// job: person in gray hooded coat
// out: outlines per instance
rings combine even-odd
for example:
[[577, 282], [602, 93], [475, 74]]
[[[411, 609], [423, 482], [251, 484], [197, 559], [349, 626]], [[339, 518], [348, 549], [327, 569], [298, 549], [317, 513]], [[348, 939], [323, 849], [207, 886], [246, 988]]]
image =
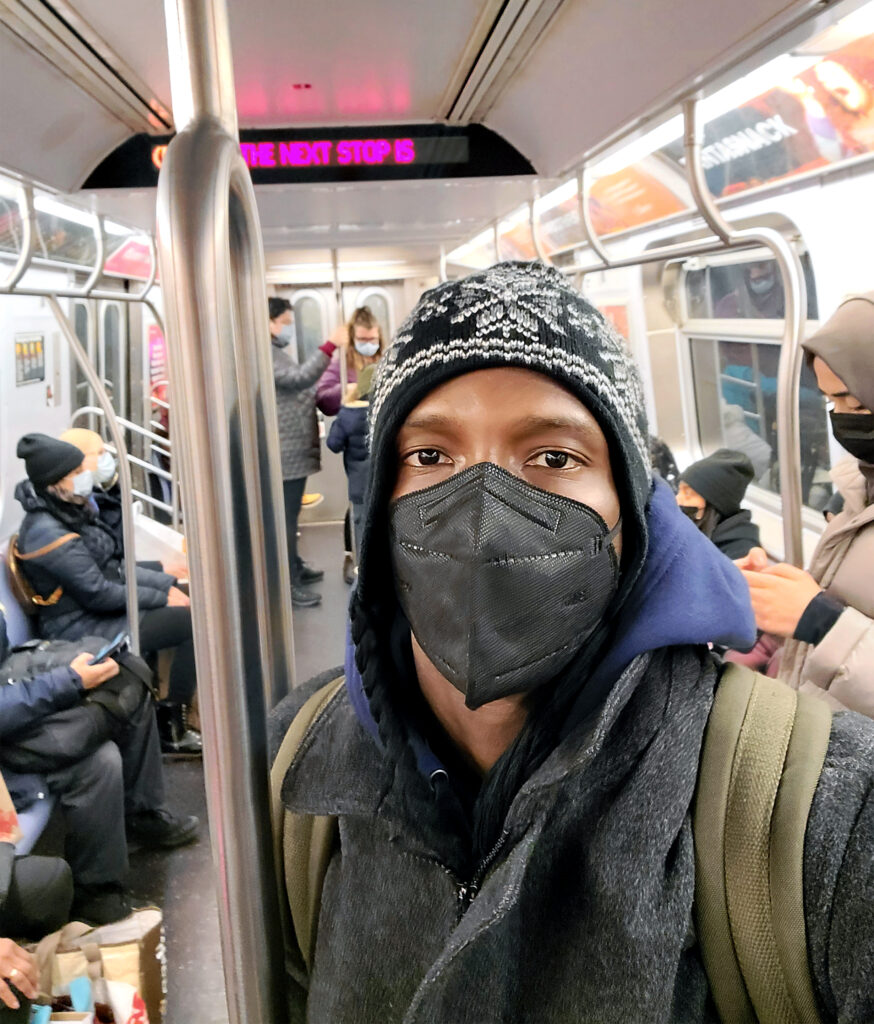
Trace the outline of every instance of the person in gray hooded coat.
[[[290, 965], [290, 1020], [340, 1024], [525, 1024], [714, 1024], [718, 1019], [694, 926], [695, 865], [691, 818], [703, 734], [718, 676], [707, 642], [751, 646], [755, 626], [741, 575], [680, 512], [667, 485], [652, 481], [641, 383], [625, 346], [600, 314], [542, 264], [508, 263], [425, 293], [376, 373], [370, 408], [372, 472], [358, 584], [352, 598], [344, 685], [308, 730], [283, 780], [282, 799], [290, 813], [338, 818], [339, 836], [324, 878], [311, 968]], [[872, 878], [874, 725], [858, 715], [837, 717], [805, 838], [805, 887], [809, 958], [823, 1021], [860, 1022], [874, 1020]], [[296, 690], [273, 714], [274, 743], [324, 677]]]

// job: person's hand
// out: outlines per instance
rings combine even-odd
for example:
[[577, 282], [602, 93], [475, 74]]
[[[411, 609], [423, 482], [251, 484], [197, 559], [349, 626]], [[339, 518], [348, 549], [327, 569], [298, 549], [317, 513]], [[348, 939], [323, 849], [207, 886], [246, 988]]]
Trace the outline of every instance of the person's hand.
[[349, 342], [349, 332], [346, 323], [341, 323], [333, 331], [328, 340], [338, 348], [343, 349], [348, 348]]
[[190, 607], [190, 599], [184, 592], [177, 587], [174, 586], [169, 589], [167, 596], [167, 605], [171, 607]]
[[187, 563], [183, 558], [178, 561], [161, 563], [164, 572], [178, 579], [188, 579], [188, 567]]
[[96, 688], [119, 673], [119, 665], [113, 659], [106, 659], [95, 665], [87, 664], [95, 655], [88, 653], [82, 653], [75, 658], [70, 666], [80, 677], [86, 690]]
[[760, 547], [754, 547], [746, 555], [741, 558], [734, 560], [734, 564], [743, 571], [761, 571], [768, 567], [769, 561], [768, 557], [764, 549]]
[[765, 632], [784, 638], [792, 637], [807, 606], [821, 591], [820, 586], [809, 573], [790, 564], [780, 563], [757, 571], [742, 571], [750, 590], [750, 596], [757, 627]]
[[36, 960], [32, 955], [8, 938], [0, 938], [0, 999], [8, 1008], [18, 1009], [20, 1004], [10, 987], [9, 982], [30, 999], [36, 998], [38, 994], [39, 977]]

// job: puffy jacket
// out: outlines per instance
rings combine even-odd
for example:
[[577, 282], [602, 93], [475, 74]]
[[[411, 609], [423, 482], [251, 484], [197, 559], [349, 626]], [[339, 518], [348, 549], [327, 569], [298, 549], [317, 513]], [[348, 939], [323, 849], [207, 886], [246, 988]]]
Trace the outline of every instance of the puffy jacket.
[[736, 513], [721, 520], [715, 528], [710, 539], [724, 555], [731, 559], [743, 558], [752, 548], [760, 545], [760, 536], [758, 526], [752, 522], [750, 510], [741, 510]]
[[[327, 368], [319, 381], [316, 392], [316, 400], [318, 408], [327, 416], [336, 416], [341, 408], [342, 401], [340, 371], [340, 355], [338, 351], [332, 358]], [[357, 383], [358, 379], [357, 371], [353, 365], [347, 369], [347, 384]]]
[[827, 592], [845, 602], [847, 606], [823, 639], [815, 646], [791, 639], [784, 644], [779, 676], [795, 688], [821, 695], [834, 707], [855, 710], [874, 718], [874, 541], [874, 505], [867, 502], [866, 482], [855, 459], [849, 458], [839, 463], [830, 474], [845, 501], [843, 510], [827, 526], [813, 554], [808, 571]]
[[[113, 637], [127, 626], [126, 601], [122, 553], [112, 529], [101, 523], [89, 506], [69, 506], [67, 521], [62, 521], [27, 479], [17, 486], [15, 495], [26, 513], [18, 534], [18, 550], [23, 555], [41, 552], [72, 533], [74, 538], [21, 563], [24, 574], [37, 594], [47, 599], [60, 585], [62, 593], [56, 604], [40, 609], [37, 632], [44, 638], [78, 639], [86, 635]], [[164, 607], [175, 578], [165, 573], [137, 566], [137, 587], [140, 611]]]
[[347, 476], [349, 501], [353, 503], [362, 503], [365, 499], [369, 474], [369, 454], [367, 444], [367, 417], [368, 405], [365, 401], [360, 403], [341, 407], [331, 427], [326, 442], [329, 449], [338, 454], [342, 452]]
[[319, 471], [321, 451], [315, 407], [316, 384], [329, 364], [329, 357], [320, 349], [315, 352], [301, 365], [295, 363], [286, 347], [271, 337], [271, 349], [277, 404], [277, 411], [283, 480], [288, 480], [306, 477]]

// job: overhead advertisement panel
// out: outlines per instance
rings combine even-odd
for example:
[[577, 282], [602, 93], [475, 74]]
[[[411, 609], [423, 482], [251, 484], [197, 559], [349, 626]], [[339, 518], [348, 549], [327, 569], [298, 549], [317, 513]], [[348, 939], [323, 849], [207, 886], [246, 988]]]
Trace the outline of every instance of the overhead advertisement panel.
[[[534, 175], [534, 168], [516, 149], [495, 133], [479, 124], [462, 127], [422, 124], [345, 128], [244, 129], [240, 133], [240, 150], [256, 185], [485, 176]], [[88, 176], [83, 189], [155, 187], [170, 138], [142, 134], [130, 138], [112, 153]]]

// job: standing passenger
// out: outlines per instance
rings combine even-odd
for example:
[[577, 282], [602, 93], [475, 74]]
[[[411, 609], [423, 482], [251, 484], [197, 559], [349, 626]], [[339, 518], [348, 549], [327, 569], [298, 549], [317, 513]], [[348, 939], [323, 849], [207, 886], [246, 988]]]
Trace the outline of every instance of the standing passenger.
[[340, 355], [334, 358], [319, 381], [316, 394], [318, 407], [326, 416], [333, 416], [337, 414], [344, 400], [355, 400], [355, 388], [359, 375], [365, 367], [375, 365], [383, 353], [385, 343], [380, 324], [368, 306], [356, 308], [346, 327], [348, 342], [345, 352], [347, 363], [347, 395], [341, 395]]
[[[293, 605], [300, 607], [317, 606], [321, 601], [321, 596], [306, 585], [322, 580], [324, 572], [308, 565], [299, 557], [297, 547], [298, 522], [307, 476], [320, 471], [320, 441], [315, 406], [316, 383], [329, 365], [330, 358], [340, 343], [336, 337], [326, 342], [302, 364], [298, 365], [286, 350], [294, 338], [293, 314], [291, 304], [285, 299], [271, 296], [268, 301], [273, 369], [276, 392], [288, 553]], [[339, 329], [345, 336], [345, 325]]]
[[753, 464], [745, 454], [727, 449], [720, 449], [711, 455], [693, 464], [680, 474], [677, 502], [686, 515], [693, 520], [704, 535], [714, 543], [721, 552], [731, 559], [741, 558], [760, 543], [759, 529], [752, 521], [750, 512], [741, 508], [746, 490], [754, 475]]
[[[641, 381], [624, 345], [601, 316], [551, 268], [510, 262], [425, 293], [380, 364], [370, 401], [371, 475], [358, 585], [353, 595], [345, 681], [309, 727], [283, 780], [281, 798], [290, 814], [338, 820], [323, 879], [310, 959], [289, 958], [292, 1019], [349, 1024], [452, 1023], [714, 1024], [718, 1019], [695, 920], [696, 850], [691, 814], [704, 734], [720, 674], [706, 643], [753, 644], [754, 622], [743, 582], [733, 565], [682, 516], [667, 485], [652, 482]], [[837, 716], [804, 839], [804, 914], [813, 984], [826, 1021], [859, 1024], [874, 1020], [874, 877], [870, 869], [874, 823], [874, 724], [857, 715]], [[275, 716], [279, 732], [318, 686], [297, 689]]]
[[745, 572], [759, 629], [784, 639], [779, 676], [795, 688], [822, 696], [834, 707], [854, 709], [874, 718], [874, 478], [874, 292], [845, 299], [830, 319], [804, 345], [821, 390], [831, 404], [830, 417], [834, 437], [851, 454], [834, 467], [830, 476], [844, 500], [843, 508], [828, 524], [814, 552], [808, 572], [786, 563], [769, 566], [763, 549], [755, 548], [738, 564]]

